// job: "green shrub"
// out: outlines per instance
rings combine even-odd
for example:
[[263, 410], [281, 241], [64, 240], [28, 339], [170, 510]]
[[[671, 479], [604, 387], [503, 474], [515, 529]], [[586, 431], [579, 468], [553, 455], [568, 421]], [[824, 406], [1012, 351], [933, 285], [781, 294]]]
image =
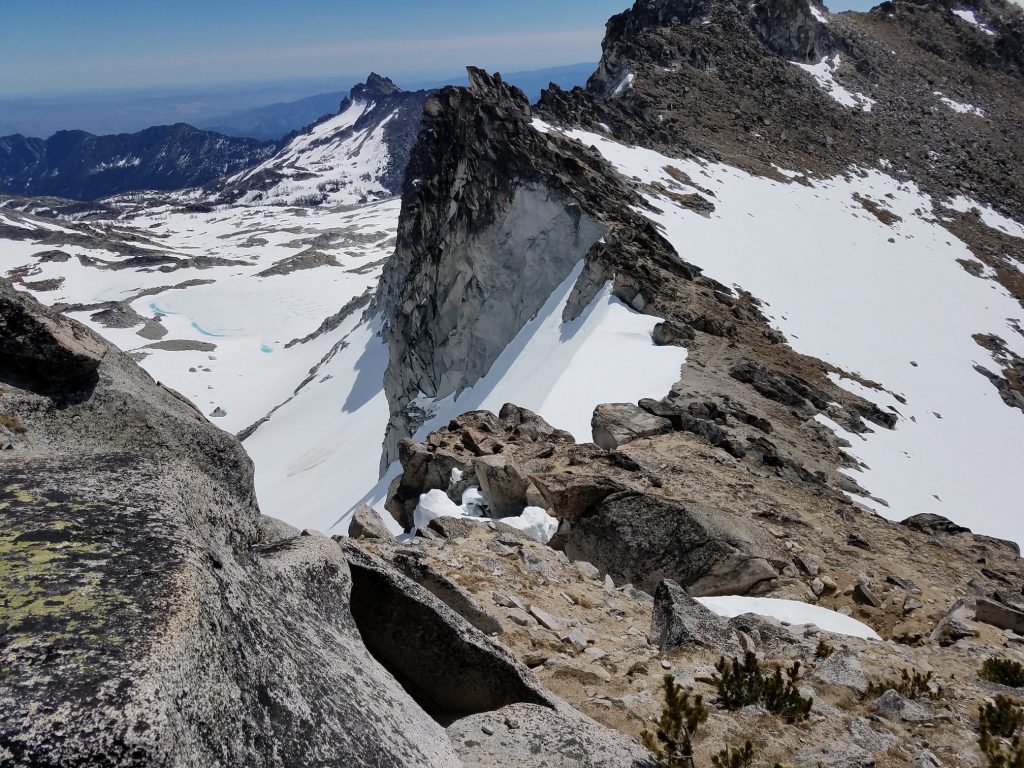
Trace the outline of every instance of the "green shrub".
[[727, 747], [711, 758], [714, 768], [747, 768], [752, 764], [753, 756], [753, 744], [748, 740], [743, 747], [734, 747], [731, 749]]
[[987, 758], [989, 768], [1024, 768], [1024, 744], [1022, 744], [1022, 726], [1024, 726], [1024, 710], [1015, 700], [1005, 696], [996, 696], [994, 703], [987, 702], [981, 706], [979, 717], [979, 746]]
[[654, 768], [692, 768], [693, 764], [692, 739], [699, 725], [707, 720], [708, 714], [701, 696], [695, 696], [691, 702], [690, 693], [677, 684], [671, 675], [665, 675], [663, 680], [664, 700], [663, 708], [655, 733], [645, 731], [641, 733], [641, 742], [654, 756]]
[[761, 704], [771, 713], [779, 716], [790, 723], [802, 721], [808, 717], [813, 701], [810, 697], [802, 697], [797, 688], [800, 666], [799, 662], [794, 662], [784, 676], [781, 667], [767, 673], [763, 670], [754, 653], [748, 651], [742, 663], [737, 657], [728, 661], [722, 656], [716, 666], [719, 676], [716, 680], [719, 704], [728, 710], [737, 710], [748, 705]]
[[819, 639], [815, 652], [815, 658], [821, 660], [829, 658], [834, 653], [834, 649], [825, 639]]
[[913, 699], [929, 698], [934, 699], [942, 698], [941, 691], [933, 691], [929, 686], [933, 679], [933, 673], [929, 672], [923, 675], [917, 671], [911, 672], [903, 668], [899, 681], [892, 679], [870, 683], [868, 687], [868, 695], [875, 697], [879, 696], [890, 690], [895, 690], [906, 698]]
[[990, 658], [984, 662], [979, 673], [981, 679], [991, 682], [1017, 688], [1024, 687], [1024, 665], [1010, 659], [998, 658]]

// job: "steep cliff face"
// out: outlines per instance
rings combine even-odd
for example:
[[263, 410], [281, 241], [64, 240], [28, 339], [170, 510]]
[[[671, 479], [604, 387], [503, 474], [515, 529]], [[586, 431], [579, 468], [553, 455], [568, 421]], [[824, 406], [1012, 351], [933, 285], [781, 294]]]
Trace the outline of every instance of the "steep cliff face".
[[[760, 57], [762, 46], [787, 59], [815, 63], [841, 49], [842, 44], [832, 33], [824, 17], [824, 8], [806, 0], [764, 0], [754, 3], [705, 0], [649, 0], [640, 2], [609, 20], [603, 44], [603, 56], [598, 68], [588, 83], [588, 89], [604, 96], [620, 95], [626, 92], [636, 74], [634, 70], [638, 64], [659, 64], [666, 68], [680, 65], [670, 41], [674, 30], [685, 29], [696, 38], [688, 53], [689, 64], [710, 68], [718, 65], [718, 55], [729, 49], [715, 50], [699, 46], [699, 41], [717, 38], [735, 49], [732, 53], [737, 58], [752, 54]], [[660, 38], [661, 46], [648, 45], [652, 38]]]
[[536, 129], [528, 99], [517, 89], [481, 71], [471, 68], [469, 89], [447, 88], [427, 100], [423, 126], [407, 172], [396, 252], [386, 266], [376, 306], [384, 315], [391, 360], [384, 380], [393, 416], [385, 444], [385, 466], [397, 457], [397, 441], [415, 432], [424, 417], [416, 398], [442, 399], [476, 383], [579, 262], [587, 262], [562, 319], [574, 319], [616, 269], [641, 270], [636, 253], [670, 271], [692, 276], [697, 272], [684, 265], [657, 232], [632, 210], [644, 203], [597, 153], [559, 135]]

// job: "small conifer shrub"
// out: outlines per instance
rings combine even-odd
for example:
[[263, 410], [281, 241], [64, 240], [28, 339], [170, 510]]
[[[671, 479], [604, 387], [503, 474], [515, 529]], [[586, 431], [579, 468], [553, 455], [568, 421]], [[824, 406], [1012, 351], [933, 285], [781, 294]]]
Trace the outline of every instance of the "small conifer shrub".
[[868, 690], [868, 696], [878, 697], [889, 690], [894, 690], [907, 699], [917, 699], [926, 698], [937, 699], [942, 697], [941, 690], [932, 690], [930, 684], [933, 680], [933, 672], [922, 674], [916, 670], [911, 673], [908, 669], [903, 669], [899, 680], [892, 679], [869, 683]]
[[761, 704], [771, 713], [779, 716], [791, 723], [802, 721], [808, 717], [813, 701], [810, 697], [803, 697], [798, 690], [797, 685], [801, 663], [795, 662], [784, 674], [780, 667], [766, 673], [754, 654], [748, 651], [742, 662], [736, 657], [728, 661], [722, 656], [716, 667], [719, 675], [716, 681], [719, 705], [728, 710], [737, 710], [750, 705]]
[[664, 704], [655, 732], [645, 731], [641, 733], [641, 741], [654, 757], [653, 768], [693, 768], [693, 754], [692, 739], [699, 725], [707, 720], [708, 714], [701, 696], [697, 695], [691, 700], [690, 693], [676, 683], [671, 675], [665, 675], [663, 680]]
[[1024, 709], [1013, 698], [998, 695], [993, 702], [987, 702], [981, 706], [979, 717], [979, 746], [987, 759], [988, 768], [1024, 768], [1024, 733]]
[[742, 747], [725, 748], [716, 755], [712, 756], [712, 763], [715, 768], [747, 768], [752, 765], [753, 759], [753, 745], [748, 739]]
[[1013, 660], [1002, 658], [990, 658], [983, 663], [979, 675], [983, 680], [1008, 686], [1018, 688], [1024, 687], [1024, 665]]

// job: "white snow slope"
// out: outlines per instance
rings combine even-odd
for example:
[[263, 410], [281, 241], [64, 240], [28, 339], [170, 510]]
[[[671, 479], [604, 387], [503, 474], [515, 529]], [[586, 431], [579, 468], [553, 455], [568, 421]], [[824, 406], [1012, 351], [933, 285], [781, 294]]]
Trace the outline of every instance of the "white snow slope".
[[[910, 183], [902, 183], [879, 171], [857, 171], [804, 185], [756, 177], [726, 165], [674, 159], [643, 149], [626, 147], [600, 135], [576, 131], [568, 134], [595, 147], [627, 176], [685, 193], [697, 191], [674, 180], [665, 167], [677, 167], [714, 193], [715, 212], [707, 219], [662, 196], [651, 200], [662, 213], [642, 212], [656, 222], [684, 259], [704, 268], [710, 277], [749, 290], [766, 304], [766, 313], [796, 349], [880, 384], [887, 390], [868, 390], [845, 378], [839, 384], [900, 415], [896, 430], [878, 429], [864, 436], [845, 436], [854, 446], [848, 451], [864, 464], [856, 480], [888, 506], [864, 497], [856, 500], [895, 521], [924, 511], [941, 514], [980, 533], [1024, 542], [1024, 517], [1019, 513], [1024, 481], [1024, 414], [1003, 404], [994, 386], [973, 368], [978, 364], [998, 374], [999, 368], [971, 336], [978, 333], [998, 334], [1018, 354], [1024, 354], [1024, 338], [1012, 326], [1024, 317], [1020, 306], [996, 281], [971, 275], [956, 260], [979, 264], [966, 245], [944, 228], [939, 204]], [[977, 207], [985, 223], [1013, 234], [1024, 232], [1018, 224], [966, 201], [954, 200], [950, 207]], [[886, 226], [854, 199], [855, 193], [898, 215], [903, 220]], [[907, 404], [899, 403], [889, 392], [903, 396]]]
[[[876, 102], [871, 98], [858, 92], [851, 92], [837, 81], [834, 76], [840, 65], [841, 61], [840, 55], [836, 54], [833, 58], [825, 57], [817, 64], [812, 65], [799, 62], [791, 62], [811, 75], [817, 83], [831, 98], [842, 106], [859, 109], [863, 111], [870, 111]], [[812, 8], [812, 12], [816, 12], [816, 9]]]
[[250, 191], [241, 200], [241, 204], [299, 204], [312, 202], [349, 205], [363, 201], [386, 198], [389, 194], [377, 180], [386, 169], [389, 159], [389, 153], [384, 137], [384, 128], [393, 115], [370, 127], [354, 132], [349, 131], [361, 117], [375, 108], [374, 102], [354, 101], [343, 112], [314, 126], [310, 130], [295, 137], [278, 153], [263, 163], [227, 179], [227, 186], [242, 183], [269, 171], [285, 177], [265, 191]]

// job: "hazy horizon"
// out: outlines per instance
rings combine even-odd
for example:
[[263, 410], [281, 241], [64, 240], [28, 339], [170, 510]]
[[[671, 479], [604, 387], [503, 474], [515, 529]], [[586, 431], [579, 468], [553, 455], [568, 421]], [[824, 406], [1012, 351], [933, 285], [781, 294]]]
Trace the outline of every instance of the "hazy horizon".
[[[5, 22], [0, 28], [0, 99], [43, 98], [85, 94], [98, 96], [130, 92], [273, 85], [315, 80], [363, 78], [371, 69], [421, 81], [452, 76], [470, 64], [493, 70], [521, 71], [542, 69], [572, 62], [597, 61], [607, 18], [631, 5], [627, 0], [561, 0], [556, 4], [539, 0], [522, 0], [514, 5], [481, 4], [464, 0], [438, 0], [428, 5], [410, 0], [383, 0], [371, 6], [346, 0], [300, 0], [284, 10], [271, 0], [187, 0], [156, 6], [125, 0], [36, 0], [31, 3], [11, 4], [4, 9]], [[845, 0], [830, 7], [834, 11], [870, 8], [866, 0]]]

